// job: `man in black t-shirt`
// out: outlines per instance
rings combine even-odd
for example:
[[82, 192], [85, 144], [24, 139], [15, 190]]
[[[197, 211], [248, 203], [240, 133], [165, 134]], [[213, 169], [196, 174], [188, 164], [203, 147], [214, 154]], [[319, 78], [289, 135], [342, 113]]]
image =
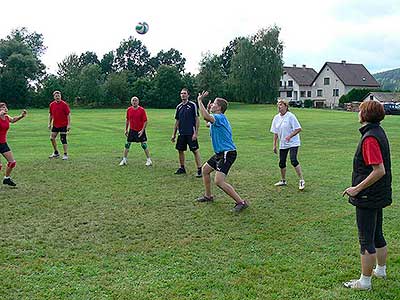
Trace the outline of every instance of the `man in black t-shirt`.
[[[195, 103], [189, 100], [189, 94], [187, 89], [183, 88], [180, 93], [180, 96], [182, 101], [176, 108], [175, 119], [175, 123], [171, 140], [174, 143], [176, 139], [176, 149], [178, 149], [180, 166], [174, 174], [186, 174], [185, 163], [185, 156], [184, 151], [187, 151], [187, 145], [194, 155], [197, 168], [197, 172], [196, 177], [202, 177], [201, 168], [201, 160], [199, 151], [199, 147], [197, 139], [199, 126], [199, 115], [197, 107]], [[177, 140], [176, 137], [177, 132], [179, 132]]]

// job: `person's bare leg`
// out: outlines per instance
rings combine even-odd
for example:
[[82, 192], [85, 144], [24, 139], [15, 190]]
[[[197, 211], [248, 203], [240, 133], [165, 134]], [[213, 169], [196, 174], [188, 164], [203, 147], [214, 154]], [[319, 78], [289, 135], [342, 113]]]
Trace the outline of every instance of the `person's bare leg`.
[[233, 199], [236, 203], [240, 203], [244, 201], [243, 200], [231, 185], [225, 181], [226, 176], [224, 173], [217, 171], [214, 179], [215, 180], [215, 184], [220, 188]]
[[215, 170], [210, 166], [206, 162], [202, 168], [203, 176], [203, 181], [205, 189], [205, 196], [209, 198], [212, 196], [211, 191], [211, 173]]

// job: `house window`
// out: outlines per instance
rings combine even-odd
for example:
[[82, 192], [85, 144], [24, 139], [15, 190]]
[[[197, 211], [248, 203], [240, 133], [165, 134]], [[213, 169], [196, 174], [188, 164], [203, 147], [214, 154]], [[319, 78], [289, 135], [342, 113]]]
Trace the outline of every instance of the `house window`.
[[292, 91], [287, 91], [287, 97], [290, 98], [292, 97]]
[[324, 91], [321, 89], [317, 89], [317, 97], [322, 97], [322, 93]]
[[338, 97], [339, 95], [339, 89], [333, 89], [333, 95], [334, 97]]
[[288, 82], [288, 87], [293, 87], [293, 82], [294, 81], [290, 80]]
[[374, 96], [372, 95], [371, 94], [369, 98], [371, 99], [369, 100], [374, 100]]
[[307, 91], [307, 97], [311, 97], [312, 94], [311, 91]]
[[282, 87], [282, 81], [280, 81], [280, 87]]
[[300, 97], [306, 97], [306, 91], [300, 91]]
[[330, 79], [331, 78], [327, 77], [325, 78], [324, 79], [324, 85], [329, 85], [330, 83]]

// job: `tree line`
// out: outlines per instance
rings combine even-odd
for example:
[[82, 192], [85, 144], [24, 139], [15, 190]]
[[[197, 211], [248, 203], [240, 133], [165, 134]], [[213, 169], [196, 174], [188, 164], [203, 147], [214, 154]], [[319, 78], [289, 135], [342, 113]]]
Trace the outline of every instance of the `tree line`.
[[179, 92], [182, 87], [187, 87], [192, 94], [202, 90], [209, 90], [212, 97], [217, 95], [233, 101], [252, 103], [269, 103], [275, 100], [278, 95], [279, 80], [282, 73], [283, 63], [282, 59], [283, 45], [279, 39], [280, 29], [277, 25], [260, 30], [252, 36], [235, 38], [223, 49], [221, 54], [204, 53], [199, 65], [199, 74], [192, 74], [185, 71], [186, 60], [177, 49], [163, 50], [152, 56], [145, 45], [139, 40], [132, 36], [120, 42], [118, 48], [110, 51], [99, 58], [95, 52], [89, 51], [79, 54], [70, 54], [58, 63], [58, 70], [56, 74], [48, 74], [41, 59], [46, 50], [43, 35], [23, 27], [14, 30], [0, 41], [0, 101], [8, 103], [10, 107], [46, 107], [51, 99], [53, 90], [61, 90], [64, 97], [72, 106], [93, 107], [119, 107], [127, 105], [132, 94], [138, 96], [147, 107], [164, 108], [175, 107], [179, 97]]

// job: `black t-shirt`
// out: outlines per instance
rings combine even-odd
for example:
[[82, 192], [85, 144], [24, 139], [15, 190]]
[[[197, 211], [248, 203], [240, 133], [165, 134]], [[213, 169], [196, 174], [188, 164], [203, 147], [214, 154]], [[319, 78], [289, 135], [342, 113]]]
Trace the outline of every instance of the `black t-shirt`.
[[180, 135], [192, 135], [195, 131], [196, 122], [196, 118], [197, 116], [198, 118], [199, 114], [197, 107], [195, 103], [191, 101], [189, 101], [185, 103], [186, 104], [182, 103], [178, 104], [176, 108], [175, 119], [179, 120], [179, 124], [178, 129]]

